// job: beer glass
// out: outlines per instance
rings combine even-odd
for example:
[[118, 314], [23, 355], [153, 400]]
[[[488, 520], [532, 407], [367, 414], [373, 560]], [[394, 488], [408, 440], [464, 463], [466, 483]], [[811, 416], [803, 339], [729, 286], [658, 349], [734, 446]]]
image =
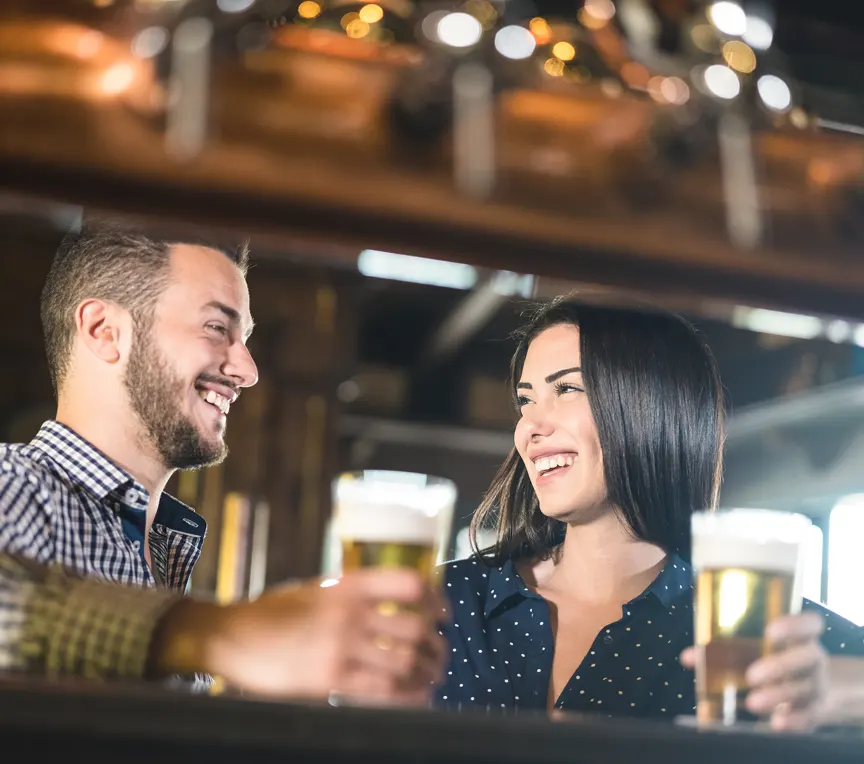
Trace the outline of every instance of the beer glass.
[[750, 717], [743, 708], [748, 690], [745, 675], [749, 666], [772, 648], [765, 637], [765, 627], [774, 619], [800, 611], [802, 601], [803, 557], [810, 520], [802, 515], [769, 510], [732, 509], [694, 513], [692, 520], [693, 565], [696, 576], [696, 594], [694, 604], [695, 641], [697, 649], [696, 679], [697, 701], [697, 722], [729, 725]]
[[367, 470], [368, 471], [341, 474], [334, 482], [334, 513], [331, 528], [332, 539], [330, 569], [331, 574], [373, 566], [414, 568], [432, 583], [436, 564], [442, 561], [447, 548], [457, 492], [454, 483], [446, 479], [417, 473]]

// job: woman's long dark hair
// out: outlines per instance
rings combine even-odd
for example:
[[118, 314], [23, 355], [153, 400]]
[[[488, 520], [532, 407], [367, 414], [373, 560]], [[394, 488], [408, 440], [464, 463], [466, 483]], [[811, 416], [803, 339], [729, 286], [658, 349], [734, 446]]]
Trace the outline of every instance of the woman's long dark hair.
[[[511, 362], [510, 385], [514, 398], [530, 343], [545, 329], [559, 325], [572, 325], [580, 328], [581, 368], [590, 407], [596, 424], [602, 453], [608, 498], [636, 538], [652, 543], [689, 561], [691, 512], [716, 506], [721, 481], [724, 422], [723, 391], [713, 355], [693, 326], [675, 314], [660, 311], [640, 312], [584, 305], [567, 298], [557, 298], [537, 310], [518, 334], [519, 342]], [[548, 558], [563, 539], [565, 524], [542, 515], [523, 461], [514, 448], [501, 466], [471, 523], [471, 547], [492, 565], [510, 558]], [[476, 544], [479, 529], [497, 527], [497, 543], [481, 551]]]

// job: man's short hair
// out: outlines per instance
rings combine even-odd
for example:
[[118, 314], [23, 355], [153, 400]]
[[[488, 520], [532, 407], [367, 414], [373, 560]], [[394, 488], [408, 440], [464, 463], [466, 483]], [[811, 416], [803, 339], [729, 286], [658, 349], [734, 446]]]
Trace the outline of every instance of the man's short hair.
[[[76, 329], [74, 315], [82, 300], [95, 298], [112, 302], [130, 312], [137, 327], [146, 327], [150, 324], [157, 299], [168, 285], [171, 243], [151, 237], [139, 231], [116, 224], [99, 221], [84, 223], [80, 230], [67, 235], [56, 253], [42, 292], [40, 310], [48, 364], [53, 388], [56, 395], [69, 369], [72, 347]], [[246, 244], [236, 248], [227, 248], [191, 239], [189, 243], [216, 249], [223, 252], [245, 275], [248, 265], [249, 250]]]

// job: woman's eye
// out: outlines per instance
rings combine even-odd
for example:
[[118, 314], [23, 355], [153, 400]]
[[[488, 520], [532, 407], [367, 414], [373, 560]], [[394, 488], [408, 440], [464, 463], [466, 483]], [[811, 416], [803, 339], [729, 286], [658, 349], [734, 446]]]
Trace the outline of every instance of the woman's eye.
[[517, 409], [520, 408], [530, 402], [528, 398], [524, 396], [517, 396], [515, 400]]
[[584, 392], [584, 389], [577, 385], [570, 383], [557, 383], [555, 386], [555, 390], [556, 394], [560, 395], [564, 393], [575, 392]]

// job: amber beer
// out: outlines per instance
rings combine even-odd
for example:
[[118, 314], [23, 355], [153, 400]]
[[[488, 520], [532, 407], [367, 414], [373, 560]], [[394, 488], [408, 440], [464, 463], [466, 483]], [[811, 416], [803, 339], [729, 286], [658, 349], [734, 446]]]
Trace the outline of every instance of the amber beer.
[[342, 570], [347, 571], [367, 567], [409, 567], [417, 570], [426, 578], [430, 578], [435, 565], [436, 554], [434, 541], [426, 544], [418, 544], [406, 542], [393, 542], [369, 541], [342, 539]]
[[731, 724], [749, 717], [743, 706], [747, 693], [746, 671], [751, 664], [772, 649], [765, 637], [766, 626], [777, 618], [800, 611], [802, 599], [800, 589], [803, 544], [810, 521], [804, 516], [767, 510], [730, 510], [722, 512], [698, 513], [693, 517], [693, 563], [696, 574], [695, 621], [695, 640], [698, 650], [696, 678], [698, 722]]
[[340, 547], [342, 572], [367, 567], [407, 567], [415, 569], [430, 581], [434, 580], [434, 570], [448, 538], [456, 493], [455, 487], [450, 481], [420, 474], [383, 471], [368, 471], [340, 476], [335, 485], [334, 530]]

